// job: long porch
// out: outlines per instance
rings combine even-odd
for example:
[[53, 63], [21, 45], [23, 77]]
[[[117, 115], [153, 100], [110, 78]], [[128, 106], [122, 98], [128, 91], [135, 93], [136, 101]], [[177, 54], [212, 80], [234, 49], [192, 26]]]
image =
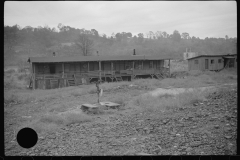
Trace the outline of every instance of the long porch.
[[162, 68], [154, 69], [137, 69], [115, 70], [107, 70], [83, 71], [65, 72], [53, 74], [36, 74], [38, 73], [33, 74], [31, 78], [32, 84], [33, 89], [50, 89], [66, 87], [71, 86], [75, 86], [85, 84], [89, 84], [95, 81], [101, 80], [102, 82], [111, 81], [109, 82], [128, 80], [132, 80], [136, 78], [137, 77], [147, 75], [153, 78], [161, 79], [169, 76], [170, 72], [169, 68], [161, 67]]

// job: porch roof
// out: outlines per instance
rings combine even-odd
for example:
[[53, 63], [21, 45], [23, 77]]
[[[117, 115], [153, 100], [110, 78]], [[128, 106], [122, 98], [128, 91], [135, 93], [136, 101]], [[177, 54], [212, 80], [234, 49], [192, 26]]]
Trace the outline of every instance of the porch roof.
[[28, 62], [39, 63], [45, 63], [62, 62], [79, 62], [96, 61], [115, 61], [132, 60], [164, 60], [175, 59], [169, 56], [164, 56], [160, 55], [156, 56], [151, 56], [137, 55], [131, 56], [133, 55], [128, 55], [126, 56], [80, 56], [62, 57], [29, 57]]

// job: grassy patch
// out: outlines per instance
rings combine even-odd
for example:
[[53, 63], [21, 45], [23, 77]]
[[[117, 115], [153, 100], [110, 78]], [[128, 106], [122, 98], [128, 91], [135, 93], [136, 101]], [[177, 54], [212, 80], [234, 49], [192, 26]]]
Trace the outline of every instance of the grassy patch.
[[119, 104], [122, 106], [125, 106], [127, 103], [128, 99], [127, 98], [122, 96], [117, 96], [119, 97], [114, 97], [114, 98], [110, 100], [113, 102]]
[[59, 112], [57, 113], [62, 112], [63, 112], [67, 110], [68, 108], [69, 107], [65, 104], [57, 104], [59, 105], [55, 105], [48, 110], [50, 112]]
[[78, 89], [71, 92], [71, 94], [72, 96], [77, 97], [87, 94], [89, 92], [85, 89]]
[[134, 81], [134, 85], [137, 85], [145, 88], [152, 89], [157, 88], [155, 87], [160, 87], [162, 83], [160, 80], [156, 79], [138, 79]]
[[90, 122], [92, 119], [91, 117], [84, 114], [74, 113], [69, 113], [65, 115], [65, 125], [68, 125], [78, 123]]
[[10, 69], [6, 71], [4, 71], [4, 74], [10, 74], [15, 73], [15, 70], [14, 69]]
[[48, 113], [48, 114], [43, 115], [39, 121], [45, 123], [53, 123], [59, 125], [63, 125], [65, 123], [65, 119], [63, 117], [56, 114], [52, 114]]
[[39, 133], [48, 132], [54, 132], [58, 129], [59, 129], [60, 126], [54, 123], [48, 123], [40, 122], [36, 122], [38, 123], [31, 124], [30, 127], [34, 129], [39, 135]]
[[191, 92], [187, 92], [181, 93], [175, 96], [170, 95], [166, 94], [156, 97], [154, 97], [148, 94], [139, 96], [134, 99], [134, 105], [138, 106], [147, 111], [152, 112], [157, 112], [172, 108], [176, 108], [184, 106], [190, 105], [199, 101], [202, 101], [206, 99], [205, 97], [209, 94], [209, 91], [208, 90], [204, 91], [200, 91], [196, 89], [197, 90], [195, 90]]
[[36, 120], [32, 123], [29, 125], [32, 127], [39, 133], [44, 132], [51, 132], [55, 131], [61, 127], [64, 126], [77, 123], [81, 123], [88, 122], [92, 121], [92, 117], [80, 112], [77, 112], [75, 113], [71, 111], [67, 111], [60, 114], [48, 113], [42, 116], [37, 120]]

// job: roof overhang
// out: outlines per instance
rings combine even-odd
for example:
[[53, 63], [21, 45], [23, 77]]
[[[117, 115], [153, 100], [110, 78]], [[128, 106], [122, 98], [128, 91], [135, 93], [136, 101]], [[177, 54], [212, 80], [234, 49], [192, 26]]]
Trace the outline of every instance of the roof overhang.
[[84, 62], [109, 61], [124, 61], [141, 60], [169, 60], [175, 59], [170, 57], [164, 56], [146, 56], [142, 55], [140, 56], [81, 56], [63, 57], [29, 57], [28, 63], [29, 62], [36, 63], [50, 63], [67, 62]]

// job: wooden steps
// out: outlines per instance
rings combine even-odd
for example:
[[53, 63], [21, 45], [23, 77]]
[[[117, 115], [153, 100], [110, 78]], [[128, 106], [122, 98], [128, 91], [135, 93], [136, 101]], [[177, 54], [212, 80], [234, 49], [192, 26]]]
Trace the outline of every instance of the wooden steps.
[[67, 82], [68, 82], [68, 86], [75, 86], [75, 80], [73, 79], [68, 79]]

